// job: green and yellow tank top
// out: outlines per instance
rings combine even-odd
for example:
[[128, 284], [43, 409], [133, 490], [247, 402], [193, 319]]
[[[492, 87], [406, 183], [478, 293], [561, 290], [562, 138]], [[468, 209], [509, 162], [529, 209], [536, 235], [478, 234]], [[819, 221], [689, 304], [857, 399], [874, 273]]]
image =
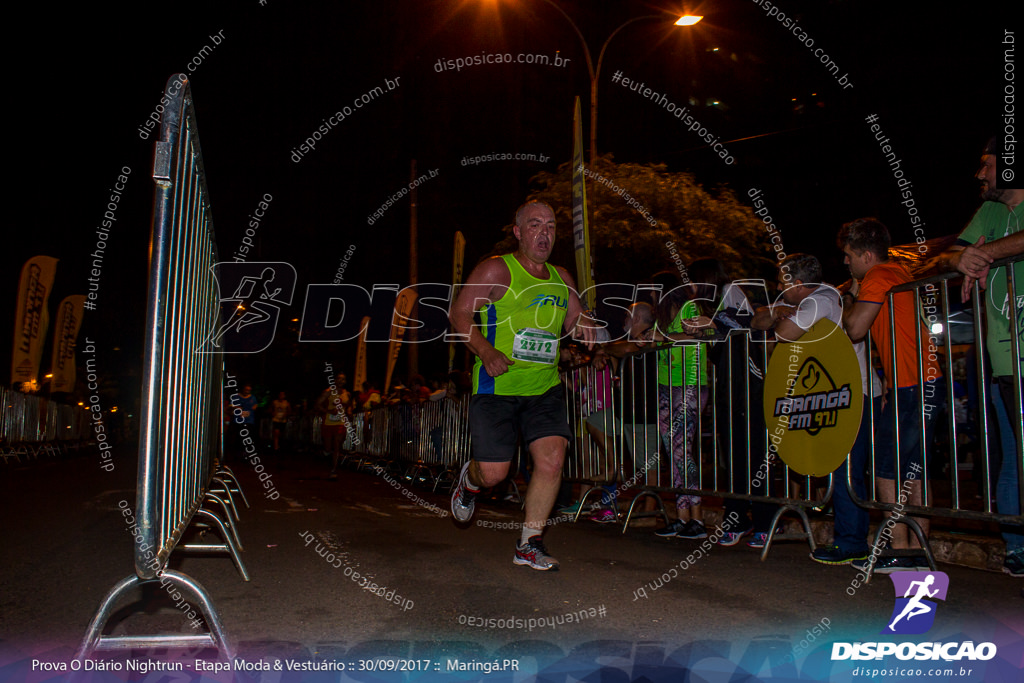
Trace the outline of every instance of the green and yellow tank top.
[[473, 371], [473, 390], [475, 394], [529, 396], [542, 394], [559, 383], [557, 368], [559, 344], [568, 307], [569, 289], [552, 265], [545, 264], [549, 275], [546, 280], [535, 278], [527, 272], [511, 253], [502, 257], [510, 273], [510, 287], [500, 299], [479, 309], [485, 339], [514, 362], [506, 373], [495, 378], [488, 374], [480, 359], [476, 360]]

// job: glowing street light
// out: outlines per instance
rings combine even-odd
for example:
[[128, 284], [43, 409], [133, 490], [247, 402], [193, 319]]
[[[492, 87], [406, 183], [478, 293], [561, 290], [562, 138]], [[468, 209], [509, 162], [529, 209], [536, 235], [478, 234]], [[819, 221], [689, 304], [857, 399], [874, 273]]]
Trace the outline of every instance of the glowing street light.
[[[596, 68], [593, 63], [589, 47], [581, 31], [566, 11], [552, 0], [542, 0], [562, 14], [572, 27], [583, 44], [585, 58], [591, 82], [591, 111], [590, 142], [590, 158], [592, 164], [596, 156], [597, 115], [598, 107], [598, 81], [605, 52], [612, 39], [625, 27], [637, 21], [650, 20], [666, 21], [666, 15], [648, 15], [634, 18], [627, 21], [614, 30], [603, 43], [599, 52]], [[674, 23], [678, 26], [691, 26], [699, 22], [704, 17], [686, 14], [682, 16]]]

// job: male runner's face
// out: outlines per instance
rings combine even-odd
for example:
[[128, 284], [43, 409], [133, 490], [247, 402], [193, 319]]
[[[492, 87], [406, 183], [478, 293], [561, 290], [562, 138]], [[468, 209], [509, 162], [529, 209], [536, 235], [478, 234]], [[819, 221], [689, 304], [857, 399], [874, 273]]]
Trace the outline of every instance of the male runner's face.
[[529, 259], [537, 263], [545, 263], [551, 255], [555, 234], [555, 219], [553, 213], [546, 207], [542, 205], [531, 205], [526, 211], [524, 216], [525, 222], [523, 227], [516, 226], [515, 233], [520, 242], [521, 249]]

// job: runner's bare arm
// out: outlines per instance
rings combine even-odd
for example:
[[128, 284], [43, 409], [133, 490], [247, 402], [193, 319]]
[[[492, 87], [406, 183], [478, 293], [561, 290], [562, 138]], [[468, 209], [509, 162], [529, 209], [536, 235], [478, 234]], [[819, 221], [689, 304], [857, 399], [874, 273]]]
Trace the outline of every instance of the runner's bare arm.
[[462, 336], [469, 349], [480, 358], [488, 374], [493, 378], [505, 373], [514, 362], [488, 342], [474, 322], [474, 314], [481, 307], [500, 299], [510, 285], [511, 280], [508, 268], [500, 257], [494, 257], [478, 265], [469, 275], [450, 311], [449, 318], [454, 332]]

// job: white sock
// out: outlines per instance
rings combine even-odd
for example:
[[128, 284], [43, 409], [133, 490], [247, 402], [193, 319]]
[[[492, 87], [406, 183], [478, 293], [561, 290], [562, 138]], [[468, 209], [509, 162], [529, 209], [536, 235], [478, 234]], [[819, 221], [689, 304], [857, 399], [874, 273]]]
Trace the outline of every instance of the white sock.
[[521, 538], [520, 545], [526, 545], [530, 538], [541, 535], [541, 531], [535, 529], [524, 525], [523, 528]]
[[472, 483], [470, 471], [472, 469], [471, 467], [466, 471], [466, 475], [464, 479], [464, 487], [469, 491], [473, 493], [477, 493], [480, 491], [480, 487]]

